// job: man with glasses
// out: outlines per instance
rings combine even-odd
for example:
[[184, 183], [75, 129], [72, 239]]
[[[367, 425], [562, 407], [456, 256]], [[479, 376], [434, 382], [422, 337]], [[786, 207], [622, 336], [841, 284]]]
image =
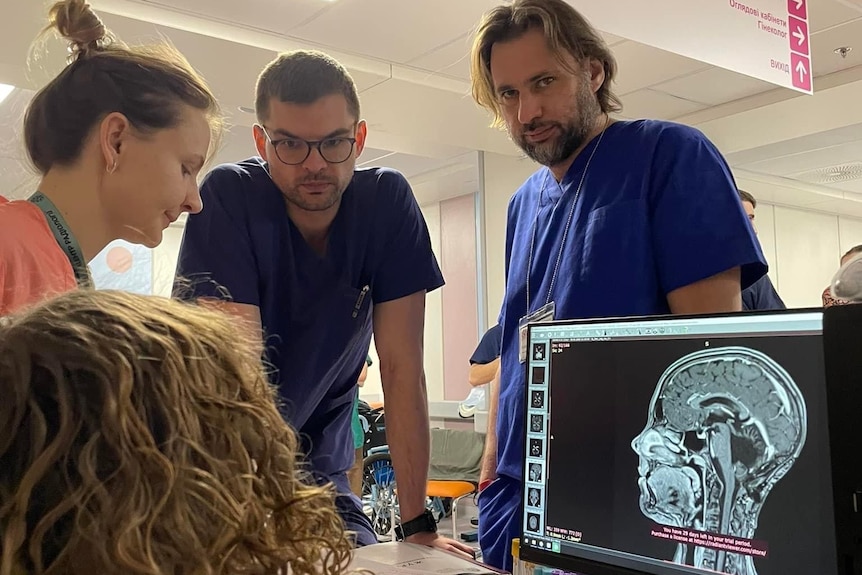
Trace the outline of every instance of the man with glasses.
[[469, 547], [437, 535], [435, 522], [425, 508], [430, 441], [423, 363], [423, 336], [426, 292], [443, 286], [443, 278], [432, 250], [427, 227], [407, 180], [398, 172], [383, 168], [355, 169], [355, 164], [364, 147], [367, 127], [360, 117], [359, 101], [353, 80], [341, 64], [319, 52], [298, 51], [281, 55], [264, 69], [257, 82], [254, 137], [259, 157], [215, 168], [202, 183], [201, 195], [207, 208], [187, 222], [178, 264], [177, 293], [215, 303], [246, 321], [256, 337], [263, 336], [285, 418], [298, 430], [314, 476], [320, 483], [333, 482], [339, 494], [337, 504], [348, 530], [355, 532], [358, 546], [377, 542], [357, 497], [351, 493], [346, 475], [354, 460], [351, 414], [357, 383], [373, 331], [386, 403], [387, 434], [398, 483], [401, 524], [397, 533], [409, 541], [467, 553]]

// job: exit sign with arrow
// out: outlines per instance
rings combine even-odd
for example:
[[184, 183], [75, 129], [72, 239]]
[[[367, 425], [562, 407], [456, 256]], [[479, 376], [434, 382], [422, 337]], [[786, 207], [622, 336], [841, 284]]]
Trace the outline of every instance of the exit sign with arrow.
[[[602, 31], [701, 61], [807, 94], [813, 93], [813, 85], [808, 6], [808, 0], [619, 0], [613, 2], [590, 0], [567, 0]], [[625, 18], [618, 17], [621, 12], [627, 13]]]

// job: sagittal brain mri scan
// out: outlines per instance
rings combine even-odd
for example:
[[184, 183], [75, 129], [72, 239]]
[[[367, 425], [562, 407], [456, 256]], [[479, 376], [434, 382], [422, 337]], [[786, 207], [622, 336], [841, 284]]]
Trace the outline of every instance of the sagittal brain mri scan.
[[537, 463], [531, 463], [529, 467], [529, 480], [533, 482], [542, 482], [542, 473], [541, 464]]
[[[696, 530], [744, 539], [754, 539], [760, 513], [772, 488], [787, 474], [799, 456], [806, 439], [807, 411], [803, 396], [791, 376], [775, 361], [761, 352], [743, 347], [724, 347], [703, 350], [686, 355], [669, 367], [659, 379], [649, 407], [646, 427], [630, 444], [639, 457], [640, 510], [645, 516], [661, 525]], [[758, 575], [752, 556], [725, 550], [678, 543], [672, 560], [676, 563], [733, 575]]]

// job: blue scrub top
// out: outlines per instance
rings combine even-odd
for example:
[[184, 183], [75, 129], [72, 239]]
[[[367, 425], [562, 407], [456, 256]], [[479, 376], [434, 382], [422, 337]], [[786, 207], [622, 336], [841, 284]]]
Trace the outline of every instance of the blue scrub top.
[[[609, 126], [590, 164], [575, 210], [551, 298], [556, 303], [555, 319], [656, 315], [669, 313], [667, 293], [741, 265], [742, 287], [747, 287], [766, 273], [765, 259], [741, 205], [729, 167], [717, 149], [697, 129], [661, 120], [618, 121]], [[498, 422], [498, 474], [521, 480], [524, 455], [524, 399], [525, 367], [519, 362], [518, 323], [526, 313], [526, 284], [527, 262], [538, 204], [539, 212], [531, 275], [530, 314], [545, 305], [553, 271], [575, 193], [586, 163], [599, 139], [595, 138], [578, 156], [559, 186], [546, 167], [533, 174], [512, 197], [508, 210], [506, 250], [506, 289], [500, 319], [503, 326], [501, 387]]]
[[[183, 298], [214, 297], [259, 306], [266, 338], [267, 359], [275, 369], [270, 376], [280, 393], [282, 414], [299, 432], [313, 470], [320, 481], [334, 481], [342, 493], [350, 492], [343, 474], [354, 462], [351, 415], [357, 380], [368, 351], [372, 332], [372, 306], [442, 286], [444, 281], [432, 249], [427, 226], [407, 180], [398, 171], [382, 168], [356, 170], [331, 227], [325, 257], [317, 256], [288, 217], [284, 197], [269, 175], [265, 161], [256, 157], [243, 162], [218, 166], [207, 176], [200, 189], [205, 209], [188, 219], [180, 251], [175, 292]], [[360, 295], [367, 285], [367, 296]]]
[[470, 364], [478, 364], [485, 365], [490, 363], [497, 359], [500, 355], [502, 335], [502, 327], [498, 324], [486, 331], [470, 359]]
[[743, 309], [749, 311], [778, 310], [785, 310], [786, 306], [777, 292], [768, 275], [764, 275], [758, 280], [743, 291], [742, 295]]

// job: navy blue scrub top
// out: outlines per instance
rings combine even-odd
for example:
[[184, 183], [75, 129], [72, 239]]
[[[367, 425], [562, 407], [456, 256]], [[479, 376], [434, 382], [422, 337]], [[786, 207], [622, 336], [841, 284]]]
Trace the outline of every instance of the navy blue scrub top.
[[179, 255], [176, 294], [186, 298], [213, 297], [259, 306], [266, 339], [266, 358], [275, 369], [270, 378], [280, 391], [282, 415], [298, 430], [318, 481], [334, 481], [341, 492], [350, 492], [343, 473], [352, 466], [354, 455], [351, 426], [351, 410], [358, 378], [371, 341], [373, 305], [441, 287], [445, 283], [432, 249], [426, 224], [408, 182], [399, 172], [381, 167], [356, 170], [331, 227], [326, 254], [323, 258], [311, 249], [287, 215], [285, 199], [268, 174], [266, 163], [258, 157], [238, 163], [218, 166], [205, 179], [200, 190], [205, 209], [188, 219]]
[[777, 292], [768, 275], [764, 275], [752, 285], [742, 291], [742, 295], [743, 309], [748, 311], [765, 310], [785, 310], [786, 306]]
[[470, 359], [470, 364], [477, 364], [486, 365], [497, 359], [500, 355], [502, 340], [502, 327], [499, 323], [486, 331]]

